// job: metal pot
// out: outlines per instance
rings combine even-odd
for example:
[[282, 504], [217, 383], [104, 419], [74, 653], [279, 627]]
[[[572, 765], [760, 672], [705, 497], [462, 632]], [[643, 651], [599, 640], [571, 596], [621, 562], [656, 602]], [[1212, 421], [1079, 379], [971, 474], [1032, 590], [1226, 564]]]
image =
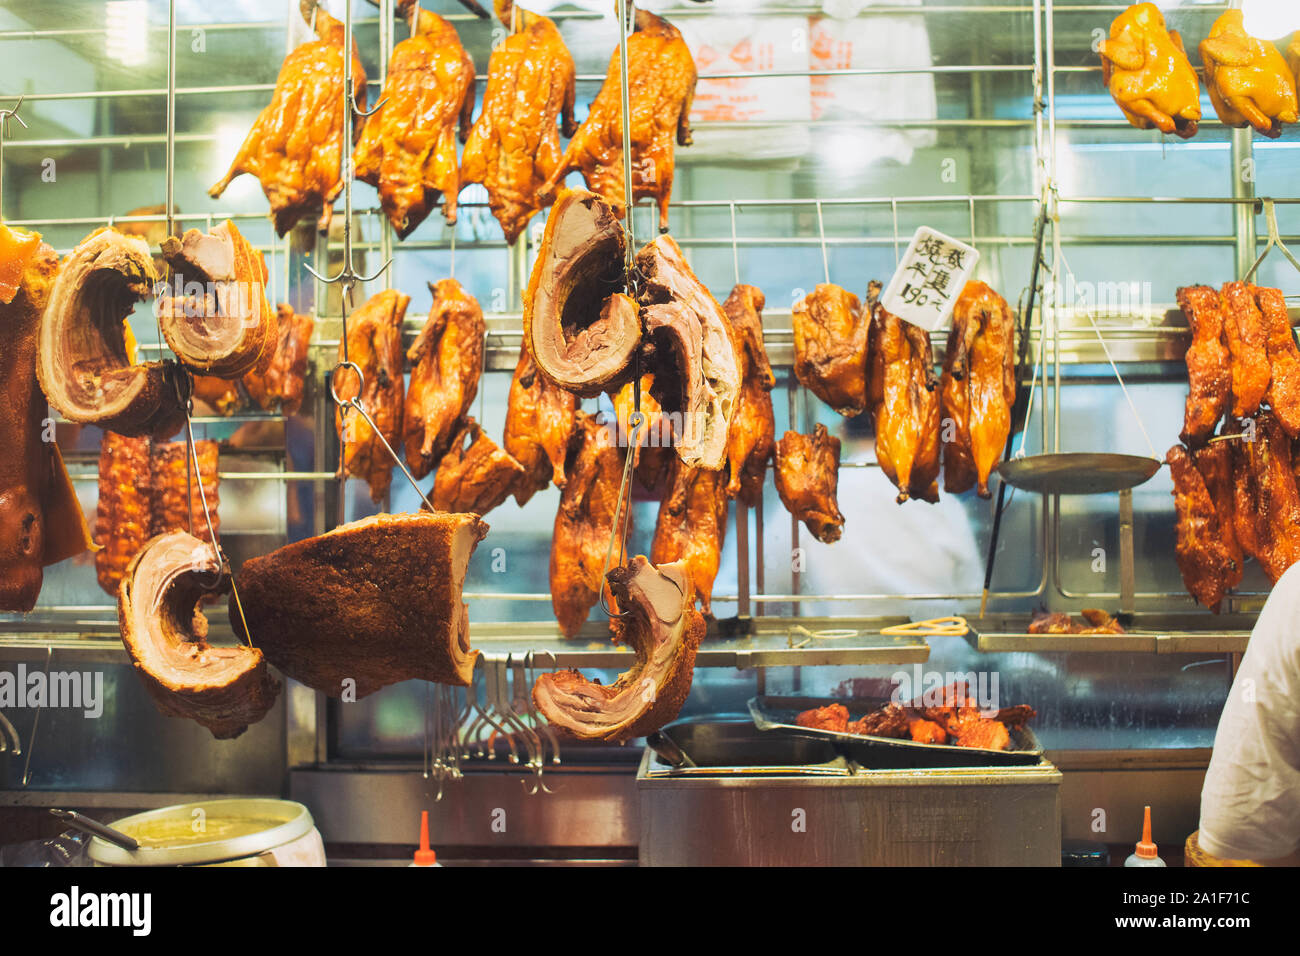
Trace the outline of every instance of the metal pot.
[[309, 810], [298, 802], [265, 798], [235, 798], [178, 805], [140, 813], [114, 822], [113, 827], [140, 841], [140, 849], [131, 852], [97, 837], [91, 840], [87, 851], [95, 866], [326, 866], [323, 843]]

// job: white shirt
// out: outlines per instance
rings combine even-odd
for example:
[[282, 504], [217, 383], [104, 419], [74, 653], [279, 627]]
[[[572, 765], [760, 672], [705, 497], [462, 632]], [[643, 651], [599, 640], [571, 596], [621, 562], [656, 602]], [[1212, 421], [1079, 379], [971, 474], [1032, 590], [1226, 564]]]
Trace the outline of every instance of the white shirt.
[[1202, 850], [1222, 859], [1269, 860], [1287, 856], [1300, 848], [1300, 564], [1292, 566], [1277, 583], [1259, 618], [1221, 716], [1202, 793], [1198, 842]]

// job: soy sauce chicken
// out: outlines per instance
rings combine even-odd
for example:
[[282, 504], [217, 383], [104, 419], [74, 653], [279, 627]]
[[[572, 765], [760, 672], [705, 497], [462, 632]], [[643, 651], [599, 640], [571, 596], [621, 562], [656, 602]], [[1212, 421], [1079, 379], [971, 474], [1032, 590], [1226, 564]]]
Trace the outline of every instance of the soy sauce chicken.
[[1169, 31], [1160, 10], [1152, 3], [1138, 3], [1129, 7], [1112, 22], [1109, 37], [1100, 43], [1104, 82], [1130, 124], [1140, 129], [1158, 128], [1162, 133], [1188, 138], [1196, 134], [1201, 117], [1199, 82], [1177, 31]]
[[[675, 171], [674, 143], [685, 147], [692, 143], [689, 119], [697, 75], [692, 55], [680, 32], [669, 22], [639, 7], [635, 12], [635, 29], [627, 41], [629, 73], [630, 133], [634, 201], [650, 197], [658, 203], [660, 232], [668, 231], [668, 207]], [[589, 189], [607, 199], [622, 216], [625, 201], [622, 144], [622, 110], [619, 50], [615, 50], [604, 82], [585, 120], [572, 138], [558, 167], [551, 173], [541, 192], [541, 200], [547, 204], [570, 171], [581, 170]]]
[[468, 138], [474, 101], [475, 66], [451, 23], [410, 0], [399, 0], [397, 11], [410, 22], [411, 36], [394, 47], [378, 110], [368, 118], [353, 155], [357, 179], [378, 187], [382, 206], [399, 239], [405, 239], [420, 225], [441, 195], [446, 223], [455, 224], [457, 198], [461, 187], [455, 142], [458, 127], [462, 143]]
[[[303, 17], [313, 25], [318, 39], [300, 45], [285, 58], [269, 105], [261, 112], [224, 177], [208, 191], [211, 198], [219, 198], [234, 178], [247, 172], [257, 177], [268, 200], [277, 233], [283, 237], [300, 218], [320, 212], [320, 231], [328, 232], [333, 202], [342, 191], [341, 164], [343, 125], [344, 25], [311, 0], [299, 0]], [[365, 73], [354, 41], [352, 56], [353, 90], [358, 106], [366, 108]], [[359, 124], [350, 137], [354, 141], [360, 130]]]
[[461, 161], [461, 180], [464, 184], [479, 182], [487, 188], [491, 211], [503, 228], [507, 242], [512, 246], [532, 216], [542, 207], [538, 194], [562, 158], [556, 118], [561, 118], [564, 135], [571, 138], [578, 128], [573, 116], [576, 86], [574, 62], [555, 24], [547, 18], [499, 1], [496, 5], [499, 18], [510, 27], [517, 22], [520, 29], [506, 37], [491, 53], [481, 115], [471, 130]]
[[1200, 51], [1205, 67], [1206, 83], [1211, 101], [1221, 121], [1228, 126], [1242, 128], [1250, 125], [1258, 132], [1270, 138], [1280, 138], [1283, 124], [1294, 123], [1299, 119], [1295, 76], [1280, 52], [1271, 42], [1258, 39], [1245, 32], [1243, 10], [1231, 9], [1224, 12], [1214, 23], [1207, 38], [1200, 43]]

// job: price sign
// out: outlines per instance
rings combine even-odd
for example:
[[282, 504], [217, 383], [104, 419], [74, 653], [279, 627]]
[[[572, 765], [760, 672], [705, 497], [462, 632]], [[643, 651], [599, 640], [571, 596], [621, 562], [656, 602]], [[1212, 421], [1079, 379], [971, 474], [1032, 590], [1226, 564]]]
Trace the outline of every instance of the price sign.
[[900, 264], [879, 302], [887, 311], [912, 324], [932, 332], [945, 328], [950, 322], [954, 304], [974, 270], [979, 258], [979, 252], [971, 246], [923, 225], [917, 230], [901, 260]]

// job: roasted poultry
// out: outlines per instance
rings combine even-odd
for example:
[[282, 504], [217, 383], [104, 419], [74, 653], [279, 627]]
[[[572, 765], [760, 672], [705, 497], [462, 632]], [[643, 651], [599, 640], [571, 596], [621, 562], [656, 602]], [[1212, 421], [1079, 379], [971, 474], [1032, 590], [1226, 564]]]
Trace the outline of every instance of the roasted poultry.
[[711, 618], [711, 594], [719, 566], [727, 527], [728, 498], [725, 492], [727, 472], [688, 467], [678, 459], [673, 462], [673, 478], [659, 507], [650, 560], [659, 565], [680, 561], [684, 564], [700, 603], [701, 613]]
[[473, 552], [490, 528], [474, 514], [423, 514], [377, 515], [347, 524], [325, 534], [289, 544], [268, 555], [245, 560], [236, 578], [244, 615], [231, 602], [230, 617], [238, 638], [250, 637], [280, 672], [334, 698], [353, 691], [358, 699], [393, 683], [414, 679], [468, 687], [479, 652], [470, 646], [468, 606], [463, 602], [463, 584]]
[[847, 731], [850, 715], [848, 710], [843, 704], [833, 703], [825, 706], [804, 711], [797, 714], [796, 719], [797, 726], [843, 733]]
[[876, 453], [881, 469], [899, 489], [897, 500], [900, 504], [913, 497], [935, 503], [938, 499], [937, 477], [940, 469], [940, 395], [928, 333], [877, 306], [874, 321], [876, 328], [873, 337], [879, 352], [881, 391], [882, 398], [875, 408]]
[[[351, 361], [361, 369], [364, 382], [360, 394], [363, 405], [378, 429], [378, 435], [356, 409], [340, 410], [336, 415], [336, 431], [344, 443], [344, 463], [347, 473], [368, 481], [373, 502], [380, 503], [389, 490], [395, 459], [384, 446], [384, 440], [396, 454], [399, 440], [403, 433], [404, 357], [401, 327], [410, 298], [392, 289], [379, 292], [348, 318], [347, 352], [340, 343], [339, 361]], [[336, 372], [334, 386], [339, 399], [346, 401], [358, 397], [358, 383], [354, 371], [345, 368]]]
[[567, 478], [555, 520], [550, 563], [550, 587], [554, 612], [564, 636], [571, 637], [577, 634], [598, 599], [606, 552], [615, 523], [623, 465], [623, 454], [617, 446], [610, 443], [604, 427], [583, 412], [579, 414], [565, 469]]
[[1188, 446], [1199, 445], [1207, 440], [1229, 406], [1232, 382], [1228, 349], [1224, 343], [1225, 329], [1225, 313], [1223, 300], [1217, 290], [1207, 286], [1182, 287], [1177, 290], [1177, 300], [1187, 320], [1193, 338], [1185, 356], [1189, 380], [1189, 390], [1185, 411], [1185, 424], [1180, 438]]
[[1268, 340], [1262, 315], [1257, 305], [1250, 285], [1242, 282], [1231, 282], [1224, 285], [1222, 290], [1225, 338], [1229, 352], [1233, 399], [1232, 414], [1239, 418], [1253, 415], [1267, 394], [1272, 375], [1267, 349]]
[[1167, 30], [1163, 16], [1154, 3], [1133, 4], [1112, 22], [1108, 39], [1103, 39], [1098, 50], [1102, 58], [1103, 80], [1130, 124], [1140, 129], [1158, 128], [1162, 133], [1188, 138], [1196, 134], [1201, 116], [1199, 82], [1187, 56], [1179, 32]]
[[864, 313], [856, 296], [834, 284], [819, 284], [813, 291], [794, 305], [792, 313], [795, 353], [794, 370], [798, 381], [842, 415], [850, 417], [861, 413], [866, 408], [866, 368], [870, 315]]
[[381, 97], [381, 104], [367, 120], [353, 154], [357, 179], [378, 187], [381, 204], [399, 239], [405, 239], [422, 223], [441, 195], [446, 222], [455, 224], [457, 198], [461, 188], [455, 143], [458, 122], [461, 142], [468, 138], [474, 103], [475, 67], [451, 22], [419, 6], [416, 0], [399, 0], [397, 10], [410, 24], [411, 36], [394, 47]]
[[577, 399], [573, 394], [552, 384], [540, 373], [524, 342], [509, 391], [503, 445], [506, 452], [519, 462], [524, 470], [514, 489], [515, 499], [521, 507], [538, 491], [545, 489], [552, 481], [562, 489], [565, 484], [565, 461], [574, 427]]
[[[344, 118], [342, 96], [344, 77], [343, 47], [345, 26], [312, 0], [300, 0], [301, 15], [313, 26], [318, 39], [301, 45], [285, 57], [270, 104], [264, 109], [252, 127], [225, 177], [208, 190], [211, 198], [219, 198], [233, 179], [246, 172], [258, 177], [268, 200], [277, 233], [283, 237], [300, 218], [320, 212], [319, 230], [327, 233], [332, 213], [332, 204], [343, 188], [340, 174]], [[366, 75], [354, 40], [352, 59], [353, 94], [361, 110], [366, 108]], [[360, 130], [359, 123], [350, 136], [353, 143]]]
[[425, 477], [447, 452], [453, 437], [476, 396], [482, 371], [486, 325], [479, 303], [463, 289], [455, 279], [445, 279], [430, 285], [434, 298], [426, 325], [406, 355], [412, 370], [405, 408], [404, 429], [407, 462], [416, 479]]
[[1215, 21], [1208, 37], [1199, 44], [1209, 97], [1221, 121], [1231, 127], [1253, 126], [1256, 131], [1271, 138], [1279, 138], [1283, 124], [1296, 122], [1300, 117], [1294, 73], [1273, 43], [1255, 38], [1245, 31], [1243, 10], [1230, 8]]
[[[561, 116], [564, 135], [571, 138], [578, 128], [573, 116], [576, 83], [574, 62], [552, 20], [520, 8], [517, 12], [520, 28], [498, 44], [491, 54], [481, 114], [470, 133], [461, 160], [461, 183], [484, 183], [492, 212], [502, 226], [507, 243], [513, 244], [530, 219], [542, 206], [537, 193], [560, 163], [561, 151], [556, 121]], [[511, 25], [513, 4], [498, 0], [497, 13], [506, 24]]]
[[[692, 144], [689, 117], [697, 76], [693, 57], [679, 31], [669, 22], [639, 7], [635, 12], [635, 28], [627, 42], [629, 70], [630, 135], [634, 202], [649, 197], [658, 203], [660, 232], [668, 230], [668, 206], [675, 171], [674, 142], [684, 147]], [[620, 68], [619, 51], [615, 48], [605, 80], [584, 121], [573, 136], [561, 160], [540, 191], [542, 204], [549, 203], [569, 171], [581, 170], [589, 189], [605, 198], [622, 217], [625, 203]]]
[[706, 628], [702, 615], [694, 609], [694, 594], [686, 570], [680, 563], [656, 567], [639, 555], [623, 566], [611, 569], [606, 580], [624, 616], [611, 622], [614, 641], [631, 647], [636, 657], [633, 666], [609, 686], [585, 679], [576, 669], [541, 675], [534, 684], [532, 700], [554, 729], [569, 737], [592, 740], [623, 741], [650, 734], [675, 718], [689, 695], [697, 650]]
[[294, 415], [300, 410], [303, 400], [310, 342], [314, 329], [314, 321], [310, 316], [296, 313], [290, 305], [282, 302], [278, 307], [276, 316], [277, 334], [276, 346], [259, 366], [241, 379], [252, 400], [264, 410], [271, 411], [278, 405], [284, 415]]
[[[652, 394], [654, 387], [654, 374], [644, 374], [641, 380], [641, 411], [644, 420], [637, 437], [634, 473], [639, 483], [649, 492], [662, 492], [673, 474], [674, 462], [679, 460], [674, 450], [676, 439], [674, 420], [680, 425], [681, 415], [667, 415]], [[631, 447], [631, 417], [635, 407], [635, 383], [629, 381], [613, 398], [616, 433], [620, 445]]]
[[[197, 376], [193, 377], [193, 389], [192, 396], [196, 401], [204, 403], [216, 414], [222, 416], [232, 416], [242, 401], [237, 385], [234, 381], [214, 376]], [[254, 375], [255, 371], [248, 374]]]
[[90, 545], [89, 532], [81, 509], [53, 437], [48, 405], [37, 380], [37, 344], [42, 315], [60, 262], [53, 249], [34, 233], [15, 232], [0, 222], [0, 445], [4, 450], [0, 463], [0, 611], [30, 612], [37, 600], [43, 583], [44, 567], [85, 551]]
[[1297, 348], [1285, 299], [1280, 289], [1253, 287], [1252, 290], [1261, 315], [1266, 338], [1266, 353], [1271, 371], [1271, 379], [1265, 398], [1283, 428], [1292, 439], [1300, 436], [1300, 352]]
[[1300, 557], [1300, 499], [1292, 466], [1291, 444], [1275, 415], [1265, 410], [1254, 421], [1254, 440], [1234, 440], [1234, 479], [1236, 487], [1236, 511], [1238, 538], [1243, 550], [1257, 560], [1274, 584]]
[[945, 491], [954, 494], [964, 493], [977, 485], [978, 473], [973, 454], [970, 411], [970, 364], [972, 347], [981, 330], [981, 313], [977, 308], [979, 294], [966, 294], [973, 291], [974, 283], [969, 283], [954, 305], [953, 318], [946, 345], [942, 376], [940, 381], [942, 457]]
[[839, 511], [836, 498], [841, 443], [837, 437], [829, 435], [825, 425], [817, 424], [811, 437], [788, 430], [775, 446], [775, 483], [780, 499], [791, 515], [802, 521], [817, 540], [829, 544], [840, 539], [845, 518]]
[[775, 425], [771, 394], [775, 380], [764, 345], [761, 313], [765, 303], [763, 293], [757, 287], [737, 284], [723, 306], [730, 323], [734, 348], [739, 366], [741, 385], [734, 410], [727, 441], [729, 476], [726, 491], [728, 497], [737, 497], [752, 508], [761, 503], [768, 464], [772, 457], [775, 440]]
[[1118, 621], [1105, 611], [1100, 609], [1083, 609], [1079, 612], [1083, 620], [1082, 624], [1066, 613], [1041, 610], [1036, 612], [1027, 628], [1027, 634], [1121, 634], [1126, 632]]
[[1226, 586], [1233, 589], [1242, 581], [1245, 557], [1237, 536], [1235, 490], [1233, 471], [1233, 452], [1229, 442], [1211, 442], [1191, 452], [1193, 462], [1201, 475], [1218, 517], [1218, 535], [1232, 561], [1233, 567], [1226, 579]]
[[461, 430], [454, 436], [449, 449], [439, 464], [431, 500], [436, 511], [485, 515], [503, 502], [518, 485], [525, 472], [520, 463], [496, 445], [473, 418], [467, 418]]
[[1199, 603], [1217, 614], [1231, 578], [1237, 574], [1238, 568], [1225, 542], [1218, 511], [1201, 473], [1184, 447], [1176, 444], [1167, 451], [1166, 461], [1171, 471], [1177, 519], [1175, 555], [1187, 589]]

